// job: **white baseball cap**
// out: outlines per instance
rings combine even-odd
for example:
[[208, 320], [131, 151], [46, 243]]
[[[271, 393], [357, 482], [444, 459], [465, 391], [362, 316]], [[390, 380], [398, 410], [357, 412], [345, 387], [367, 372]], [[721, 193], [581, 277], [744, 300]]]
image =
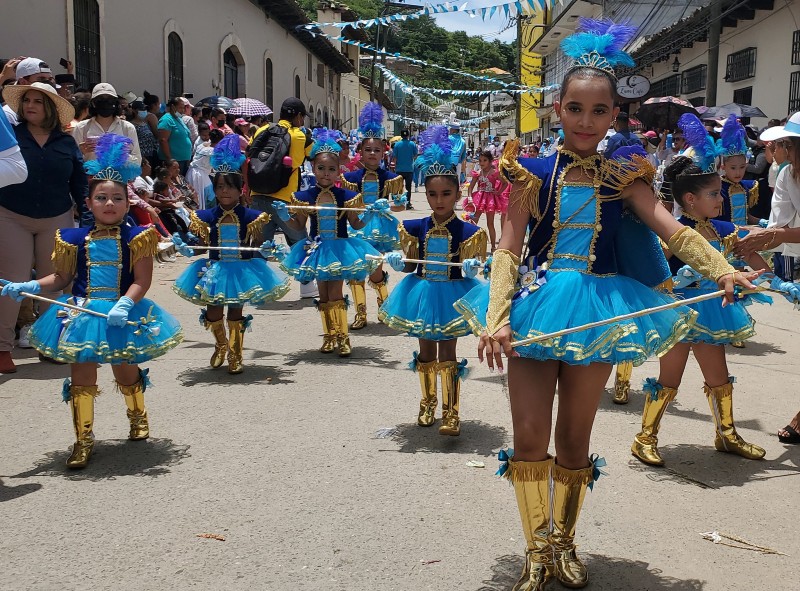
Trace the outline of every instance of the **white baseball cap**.
[[17, 80], [39, 73], [51, 73], [51, 69], [47, 63], [37, 58], [29, 57], [19, 62], [16, 69], [16, 76]]
[[771, 127], [765, 130], [760, 134], [759, 139], [766, 142], [788, 137], [800, 137], [800, 112], [797, 112], [792, 115], [784, 126], [777, 126]]
[[111, 96], [117, 99], [118, 95], [112, 84], [107, 83], [100, 83], [95, 85], [92, 91], [91, 98], [94, 99], [100, 96]]

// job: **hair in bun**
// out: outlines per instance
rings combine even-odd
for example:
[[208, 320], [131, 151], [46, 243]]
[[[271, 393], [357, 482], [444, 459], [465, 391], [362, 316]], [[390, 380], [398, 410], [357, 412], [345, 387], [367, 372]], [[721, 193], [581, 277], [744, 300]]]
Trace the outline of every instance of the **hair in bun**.
[[668, 165], [664, 171], [664, 179], [669, 183], [673, 199], [684, 208], [684, 195], [688, 193], [699, 193], [708, 186], [715, 176], [718, 176], [716, 172], [704, 173], [702, 169], [690, 158], [685, 156], [678, 156]]

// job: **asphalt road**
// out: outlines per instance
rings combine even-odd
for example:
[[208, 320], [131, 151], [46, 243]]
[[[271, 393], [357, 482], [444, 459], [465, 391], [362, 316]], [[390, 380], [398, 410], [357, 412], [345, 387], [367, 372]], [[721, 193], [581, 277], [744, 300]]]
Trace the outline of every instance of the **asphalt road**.
[[[198, 309], [174, 295], [169, 286], [188, 261], [159, 265], [150, 296], [181, 319], [186, 342], [166, 356], [147, 364], [154, 386], [147, 394], [152, 439], [129, 443], [124, 401], [113, 389], [109, 368], [100, 370], [101, 397], [97, 401], [95, 431], [98, 441], [89, 469], [70, 473], [63, 467], [73, 437], [68, 408], [60, 400], [61, 383], [68, 369], [38, 362], [34, 351], [16, 351], [19, 373], [0, 378], [0, 566], [0, 589], [12, 591], [125, 590], [331, 590], [335, 591], [442, 590], [510, 590], [522, 566], [523, 539], [512, 488], [495, 476], [497, 450], [512, 443], [505, 377], [477, 366], [475, 337], [462, 338], [458, 354], [469, 358], [473, 373], [463, 386], [462, 436], [449, 439], [415, 425], [419, 388], [417, 376], [406, 368], [417, 343], [376, 323], [375, 298], [368, 292], [370, 325], [352, 336], [353, 356], [346, 360], [316, 352], [321, 342], [319, 316], [309, 300], [300, 300], [297, 286], [282, 301], [253, 310], [253, 331], [246, 334], [246, 372], [236, 377], [207, 367], [212, 337], [198, 324]], [[767, 448], [765, 461], [749, 461], [713, 451], [714, 432], [697, 365], [691, 362], [678, 398], [664, 419], [660, 438], [666, 469], [647, 468], [631, 457], [628, 449], [641, 419], [643, 378], [657, 374], [656, 360], [635, 369], [630, 405], [615, 406], [608, 391], [597, 418], [592, 448], [608, 461], [607, 473], [588, 495], [577, 537], [580, 555], [588, 562], [593, 590], [729, 591], [790, 588], [795, 584], [800, 545], [797, 517], [800, 447], [780, 445], [774, 433], [798, 410], [798, 316], [784, 300], [751, 309], [758, 322], [758, 335], [742, 350], [729, 351], [730, 370], [736, 377], [735, 414], [741, 435]], [[705, 541], [700, 534], [714, 529], [790, 555], [766, 555]], [[197, 535], [216, 534], [222, 541]]]

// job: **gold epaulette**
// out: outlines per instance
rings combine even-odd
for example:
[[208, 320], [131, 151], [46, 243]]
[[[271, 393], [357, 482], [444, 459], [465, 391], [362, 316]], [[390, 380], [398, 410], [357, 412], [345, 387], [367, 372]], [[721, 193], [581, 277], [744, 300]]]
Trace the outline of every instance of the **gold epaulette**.
[[630, 159], [604, 159], [601, 168], [601, 183], [605, 186], [613, 190], [617, 194], [622, 192], [636, 180], [641, 179], [652, 188], [656, 173], [656, 170], [650, 161], [635, 153]]
[[470, 237], [462, 242], [459, 248], [459, 256], [461, 261], [472, 258], [486, 259], [488, 243], [488, 236], [485, 230], [481, 228]]
[[[364, 208], [365, 206], [361, 192], [357, 194], [357, 195], [349, 200], [345, 201], [343, 207], [352, 208]], [[351, 213], [347, 211], [339, 211], [336, 219], [346, 218], [348, 213]]]
[[77, 262], [77, 253], [78, 247], [65, 241], [61, 237], [60, 230], [57, 230], [55, 236], [55, 246], [51, 258], [55, 269], [62, 277], [71, 277], [75, 275]]
[[382, 196], [387, 199], [393, 195], [397, 195], [405, 193], [405, 181], [402, 176], [398, 176], [391, 179], [385, 180]]
[[401, 222], [398, 227], [400, 239], [401, 248], [408, 258], [419, 258], [419, 242], [418, 238], [409, 234]]
[[342, 188], [347, 190], [356, 192], [360, 192], [360, 187], [356, 184], [349, 181], [345, 179], [344, 175], [340, 175], [340, 180]]
[[499, 160], [499, 169], [501, 173], [506, 173], [512, 183], [509, 202], [516, 202], [519, 208], [530, 212], [531, 216], [538, 221], [542, 218], [539, 205], [539, 195], [542, 185], [541, 179], [533, 174], [519, 163], [517, 159], [519, 139], [508, 141]]
[[737, 226], [735, 231], [725, 237], [721, 239], [721, 245], [723, 249], [723, 254], [727, 257], [733, 253], [735, 247], [739, 240], [738, 233], [739, 227]]
[[150, 227], [135, 236], [129, 243], [130, 257], [130, 269], [132, 270], [136, 263], [144, 258], [153, 257], [157, 254], [160, 237], [157, 231], [154, 227]]
[[263, 212], [258, 215], [258, 217], [247, 225], [245, 239], [245, 243], [250, 244], [254, 244], [253, 240], [257, 241], [259, 245], [263, 242], [263, 228], [271, 219], [271, 215]]
[[204, 245], [210, 245], [210, 227], [198, 217], [195, 212], [190, 212], [190, 219], [189, 230], [202, 241]]
[[759, 184], [755, 180], [753, 185], [748, 192], [748, 207], [753, 207], [758, 203], [759, 195]]

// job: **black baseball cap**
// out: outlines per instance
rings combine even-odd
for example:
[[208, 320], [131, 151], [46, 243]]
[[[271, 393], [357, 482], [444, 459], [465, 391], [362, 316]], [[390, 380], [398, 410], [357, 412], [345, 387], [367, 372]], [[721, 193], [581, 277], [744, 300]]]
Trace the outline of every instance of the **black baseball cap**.
[[299, 98], [291, 97], [283, 101], [280, 111], [281, 118], [288, 117], [293, 117], [299, 114], [306, 116], [307, 114], [306, 108], [303, 102]]

